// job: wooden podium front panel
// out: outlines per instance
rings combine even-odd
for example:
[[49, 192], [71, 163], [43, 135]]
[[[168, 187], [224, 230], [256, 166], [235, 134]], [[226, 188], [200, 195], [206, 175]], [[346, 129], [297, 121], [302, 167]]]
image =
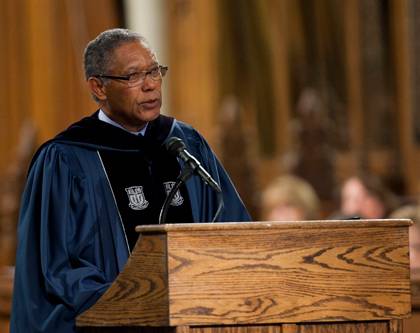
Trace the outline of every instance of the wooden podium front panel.
[[314, 228], [299, 227], [260, 229], [220, 229], [168, 232], [170, 320], [170, 326], [187, 325], [209, 325], [220, 324], [321, 322], [379, 320], [405, 317], [410, 313], [410, 289], [407, 227], [389, 227], [386, 223], [368, 227], [364, 224], [354, 224], [351, 228], [343, 221], [336, 224], [327, 222], [325, 226], [314, 224]]
[[78, 330], [84, 333], [173, 333], [403, 333], [399, 330], [392, 330], [388, 322], [382, 321], [380, 322], [326, 323], [322, 324], [318, 323], [296, 324], [271, 325], [221, 326], [199, 326], [157, 327], [86, 327]]
[[253, 325], [241, 326], [229, 326], [207, 327], [191, 327], [187, 330], [178, 331], [175, 333], [398, 333], [402, 331], [396, 331], [391, 329], [389, 323], [384, 321], [379, 322], [364, 322], [354, 323], [356, 322], [348, 323], [347, 322], [341, 323], [315, 323], [299, 324], [267, 325], [257, 326]]
[[412, 312], [411, 317], [403, 320], [403, 329], [404, 333], [418, 333], [420, 330], [420, 271], [417, 269], [413, 269], [411, 272], [411, 281], [412, 303]]
[[[122, 271], [118, 278], [93, 307], [91, 311], [89, 310], [80, 315], [77, 319], [77, 326], [81, 327], [92, 326], [109, 326], [109, 329], [97, 330], [103, 332], [114, 332], [119, 330], [111, 327], [126, 326], [125, 332], [138, 332], [140, 328], [134, 328], [130, 329], [129, 326], [168, 326], [168, 310], [167, 269], [166, 239], [165, 235], [142, 235], [140, 240], [136, 245], [135, 250], [138, 255], [129, 257], [126, 267], [132, 267], [136, 269]], [[85, 330], [85, 332], [95, 332], [95, 330]]]

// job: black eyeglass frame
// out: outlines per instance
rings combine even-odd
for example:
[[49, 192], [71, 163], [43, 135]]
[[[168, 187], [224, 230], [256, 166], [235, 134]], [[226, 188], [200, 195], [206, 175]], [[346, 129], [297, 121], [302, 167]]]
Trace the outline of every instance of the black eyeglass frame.
[[[93, 75], [93, 77], [109, 79], [118, 80], [129, 81], [133, 74], [145, 73], [144, 79], [154, 70], [157, 68], [152, 68], [154, 69], [138, 72], [134, 72], [123, 76], [119, 76], [107, 75], [103, 74]], [[167, 67], [169, 66], [163, 66], [159, 65], [156, 67], [158, 67], [161, 77], [164, 77], [169, 68]]]

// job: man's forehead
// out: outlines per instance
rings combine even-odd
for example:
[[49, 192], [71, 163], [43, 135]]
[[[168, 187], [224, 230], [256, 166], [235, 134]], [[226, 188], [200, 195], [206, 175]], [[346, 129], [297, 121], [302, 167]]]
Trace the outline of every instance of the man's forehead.
[[122, 55], [127, 54], [129, 55], [133, 53], [140, 53], [145, 56], [147, 55], [148, 56], [155, 59], [155, 55], [153, 51], [145, 44], [140, 41], [128, 41], [121, 44], [115, 48], [114, 53], [118, 53]]
[[125, 68], [134, 67], [149, 67], [157, 62], [157, 58], [154, 52], [150, 48], [139, 41], [134, 41], [125, 43], [117, 47], [114, 51], [113, 63], [112, 65], [121, 66]]

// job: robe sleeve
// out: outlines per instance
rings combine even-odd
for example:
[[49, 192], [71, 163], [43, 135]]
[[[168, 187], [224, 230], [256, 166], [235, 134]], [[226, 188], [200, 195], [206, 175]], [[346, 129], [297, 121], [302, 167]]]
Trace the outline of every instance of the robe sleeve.
[[88, 187], [85, 177], [78, 168], [77, 161], [53, 144], [43, 149], [33, 164], [28, 177], [22, 200], [18, 230], [18, 245], [11, 327], [11, 332], [75, 332], [75, 317], [96, 302], [113, 281], [107, 281], [103, 269], [105, 260], [101, 256], [98, 244], [101, 240], [98, 235], [98, 226], [92, 207], [93, 196]]
[[203, 157], [203, 161], [207, 161], [207, 167], [217, 179], [222, 190], [223, 202], [224, 206], [219, 219], [220, 222], [231, 222], [250, 221], [251, 217], [248, 212], [244, 204], [226, 171], [206, 141], [201, 137], [203, 141], [204, 151], [205, 156]]

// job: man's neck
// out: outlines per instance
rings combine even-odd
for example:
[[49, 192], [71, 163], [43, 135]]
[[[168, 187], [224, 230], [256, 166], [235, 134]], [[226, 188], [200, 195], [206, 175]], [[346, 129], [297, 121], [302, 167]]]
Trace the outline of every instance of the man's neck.
[[137, 131], [131, 131], [127, 129], [123, 126], [117, 122], [116, 122], [109, 117], [101, 108], [98, 115], [99, 120], [103, 121], [114, 126], [122, 129], [134, 135], [139, 135], [139, 134], [144, 136], [148, 125], [148, 123], [146, 123], [144, 127], [141, 130]]

